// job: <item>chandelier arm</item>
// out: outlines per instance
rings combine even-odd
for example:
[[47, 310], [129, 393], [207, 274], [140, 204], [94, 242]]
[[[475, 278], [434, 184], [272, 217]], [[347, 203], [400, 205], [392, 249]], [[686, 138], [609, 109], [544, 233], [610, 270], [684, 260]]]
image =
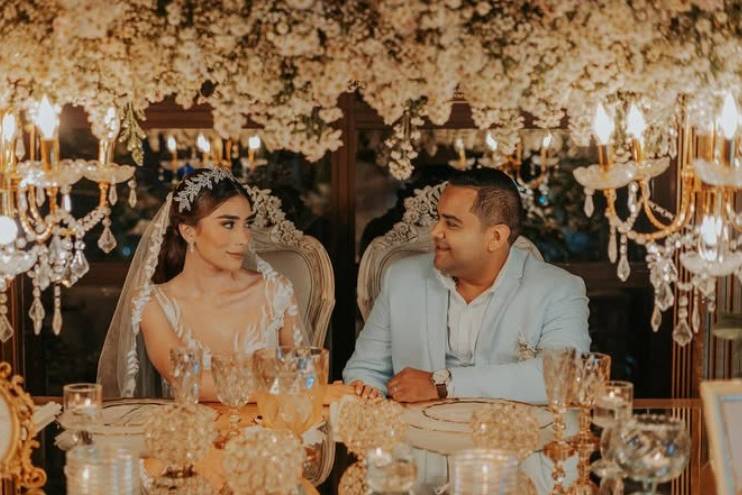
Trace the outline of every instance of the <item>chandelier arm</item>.
[[643, 206], [644, 213], [652, 225], [661, 230], [670, 228], [673, 222], [666, 224], [661, 220], [656, 217], [651, 207], [652, 203], [650, 199], [651, 194], [649, 190], [649, 184], [647, 179], [643, 179], [640, 184], [641, 190], [641, 199]]
[[615, 209], [616, 194], [614, 189], [607, 189], [602, 191], [606, 198], [607, 204], [605, 215], [608, 219], [610, 224], [618, 230], [621, 234], [626, 234], [631, 231], [640, 211], [638, 210], [632, 213], [629, 216], [626, 220], [622, 220]]
[[615, 208], [616, 194], [614, 189], [608, 189], [603, 191], [607, 201], [606, 214], [612, 224], [617, 223], [622, 234], [624, 234], [630, 239], [642, 245], [664, 238], [684, 228], [695, 209], [692, 187], [694, 177], [690, 175], [684, 175], [682, 180], [683, 184], [683, 190], [679, 212], [673, 221], [670, 225], [657, 231], [650, 233], [640, 233], [630, 229], [620, 229], [620, 219]]

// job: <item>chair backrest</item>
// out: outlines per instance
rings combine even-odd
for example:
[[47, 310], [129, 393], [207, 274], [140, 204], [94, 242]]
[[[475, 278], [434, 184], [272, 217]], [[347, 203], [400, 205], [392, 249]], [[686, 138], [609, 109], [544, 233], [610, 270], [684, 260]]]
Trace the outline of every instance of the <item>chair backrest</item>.
[[274, 269], [288, 278], [293, 284], [300, 312], [307, 327], [311, 344], [317, 346], [324, 345], [331, 314], [335, 303], [335, 285], [333, 269], [327, 252], [318, 240], [299, 231], [292, 222], [286, 219], [281, 207], [281, 200], [272, 195], [270, 190], [262, 190], [254, 186], [245, 185], [254, 213], [251, 223], [252, 241], [255, 252], [272, 265]]
[[[398, 222], [389, 232], [374, 239], [368, 246], [361, 259], [357, 285], [357, 303], [362, 316], [365, 321], [380, 290], [384, 272], [394, 262], [405, 257], [431, 251], [433, 247], [431, 229], [437, 220], [437, 204], [446, 183], [415, 190], [415, 194], [405, 200], [405, 210], [402, 221]], [[520, 235], [513, 246], [530, 251], [539, 260], [543, 259], [537, 247], [527, 238]]]

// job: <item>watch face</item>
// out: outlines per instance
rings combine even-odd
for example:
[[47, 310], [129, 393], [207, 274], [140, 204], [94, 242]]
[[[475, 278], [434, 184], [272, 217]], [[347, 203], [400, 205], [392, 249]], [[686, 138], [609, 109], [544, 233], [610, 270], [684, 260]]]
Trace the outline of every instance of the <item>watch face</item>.
[[13, 430], [15, 422], [11, 414], [10, 406], [5, 397], [0, 393], [0, 464], [4, 461], [10, 453], [11, 443], [14, 437]]

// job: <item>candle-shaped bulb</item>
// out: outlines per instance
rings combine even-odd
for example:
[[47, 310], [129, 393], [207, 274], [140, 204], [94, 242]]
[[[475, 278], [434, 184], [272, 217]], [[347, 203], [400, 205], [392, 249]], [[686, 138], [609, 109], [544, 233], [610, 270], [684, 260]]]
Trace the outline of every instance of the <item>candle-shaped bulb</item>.
[[39, 105], [36, 114], [36, 119], [35, 123], [45, 140], [50, 140], [54, 138], [59, 121], [57, 112], [51, 104], [46, 96], [44, 96]]
[[172, 135], [167, 138], [167, 143], [166, 141], [167, 148], [171, 154], [175, 155], [175, 154], [177, 150], [177, 143], [174, 137]]
[[493, 152], [497, 150], [498, 144], [497, 140], [493, 137], [489, 130], [486, 134], [485, 140], [487, 145], [490, 149]]
[[739, 118], [736, 103], [730, 92], [727, 92], [725, 96], [719, 120], [720, 127], [725, 138], [729, 140], [733, 139], [738, 126]]
[[0, 245], [6, 245], [12, 243], [16, 239], [18, 232], [18, 227], [15, 221], [10, 217], [4, 215], [0, 215]]
[[261, 146], [261, 140], [259, 136], [258, 135], [254, 135], [250, 137], [248, 141], [248, 145], [249, 149], [254, 150], [258, 150]]
[[647, 126], [644, 118], [641, 112], [634, 103], [632, 103], [627, 116], [627, 133], [635, 139], [640, 141]]
[[6, 113], [2, 119], [2, 137], [4, 142], [8, 142], [12, 141], [16, 131], [16, 121], [15, 116], [11, 113]]
[[199, 133], [196, 140], [196, 145], [200, 152], [202, 152], [204, 155], [209, 153], [211, 149], [211, 144], [209, 140], [201, 133]]
[[551, 133], [552, 132], [547, 132], [542, 141], [542, 148], [544, 149], [548, 149], [552, 143], [553, 137]]
[[614, 125], [612, 120], [608, 115], [601, 102], [599, 103], [596, 109], [595, 116], [593, 122], [593, 131], [600, 145], [607, 145], [614, 130]]

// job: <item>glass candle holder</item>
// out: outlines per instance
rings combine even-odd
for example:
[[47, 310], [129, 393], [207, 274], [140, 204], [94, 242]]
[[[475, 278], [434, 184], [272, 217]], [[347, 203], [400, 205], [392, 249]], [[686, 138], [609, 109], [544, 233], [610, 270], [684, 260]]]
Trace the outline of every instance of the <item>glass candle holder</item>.
[[63, 420], [65, 427], [73, 431], [79, 437], [83, 444], [88, 445], [92, 443], [92, 434], [89, 433], [88, 428], [98, 423], [100, 420], [102, 409], [102, 385], [95, 383], [77, 383], [73, 384], [68, 384], [63, 387]]

